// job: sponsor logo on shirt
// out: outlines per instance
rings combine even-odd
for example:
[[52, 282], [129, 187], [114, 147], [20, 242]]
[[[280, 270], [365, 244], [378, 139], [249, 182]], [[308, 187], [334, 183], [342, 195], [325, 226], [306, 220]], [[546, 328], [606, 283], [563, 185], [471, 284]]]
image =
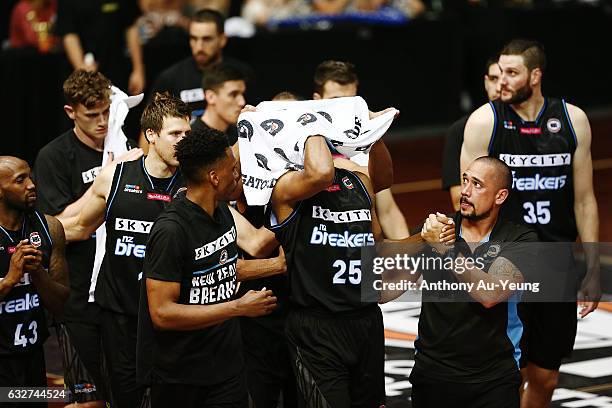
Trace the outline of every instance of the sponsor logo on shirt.
[[75, 384], [74, 387], [74, 391], [75, 393], [88, 394], [94, 392], [96, 392], [96, 387], [94, 384], [86, 383], [82, 383], [80, 384]]
[[0, 301], [0, 315], [5, 314], [10, 314], [22, 312], [31, 310], [40, 307], [40, 303], [38, 294], [34, 294], [26, 293], [23, 298], [15, 299], [7, 301]]
[[101, 166], [97, 166], [84, 172], [82, 172], [82, 179], [84, 184], [87, 184], [93, 182], [94, 180], [100, 172], [101, 170]]
[[228, 245], [236, 240], [236, 230], [233, 225], [230, 230], [215, 240], [205, 244], [200, 247], [195, 249], [195, 260], [202, 259], [224, 248]]
[[124, 192], [139, 194], [142, 194], [143, 192], [143, 191], [139, 185], [126, 184], [124, 188]]
[[115, 218], [115, 231], [122, 231], [149, 234], [153, 225], [153, 222], [144, 221], [119, 218]]
[[561, 123], [559, 119], [555, 118], [550, 118], [547, 122], [547, 129], [552, 133], [558, 133], [561, 129]]
[[344, 233], [328, 233], [325, 229], [320, 227], [326, 227], [323, 225], [319, 226], [319, 227], [315, 226], [312, 231], [310, 243], [316, 245], [325, 245], [333, 247], [351, 248], [367, 246], [372, 246], [375, 244], [373, 235], [371, 232], [365, 233], [358, 233], [352, 234], [345, 230]]
[[522, 128], [521, 126], [520, 130], [520, 134], [533, 135], [539, 135], [542, 133], [542, 129], [538, 127]]
[[534, 177], [516, 178], [513, 170], [513, 183], [512, 188], [521, 191], [557, 190], [563, 188], [566, 183], [567, 175], [563, 175], [554, 177], [543, 177], [536, 173]]
[[146, 250], [146, 245], [142, 244], [134, 244], [133, 241], [134, 237], [128, 236], [124, 236], [116, 240], [115, 250], [114, 254], [118, 256], [126, 256], [128, 257], [133, 256], [137, 258], [144, 258]]
[[29, 237], [29, 241], [33, 246], [37, 248], [41, 246], [42, 245], [42, 241], [40, 236], [38, 232], [35, 231], [31, 233]]
[[503, 127], [508, 130], [516, 130], [516, 126], [514, 125], [512, 121], [503, 121]]
[[202, 88], [193, 88], [195, 89], [190, 89], [182, 90], [180, 93], [180, 99], [184, 102], [189, 103], [203, 101], [204, 99], [204, 93]]
[[499, 159], [505, 162], [509, 167], [553, 167], [558, 166], [571, 165], [571, 153], [560, 153], [558, 154], [526, 155], [500, 154]]
[[14, 246], [10, 246], [7, 248], [7, 252], [10, 254], [11, 254], [15, 253], [16, 249], [16, 247]]
[[171, 202], [172, 198], [170, 195], [166, 194], [154, 193], [148, 192], [147, 195], [147, 199], [150, 200], [156, 201]]
[[346, 211], [341, 211], [335, 212], [328, 209], [317, 206], [312, 206], [312, 218], [319, 219], [335, 223], [346, 223], [360, 221], [371, 221], [371, 217], [370, 210], [366, 209], [362, 209]]
[[326, 191], [331, 192], [336, 192], [341, 190], [341, 189], [340, 185], [336, 184], [334, 184], [326, 188]]

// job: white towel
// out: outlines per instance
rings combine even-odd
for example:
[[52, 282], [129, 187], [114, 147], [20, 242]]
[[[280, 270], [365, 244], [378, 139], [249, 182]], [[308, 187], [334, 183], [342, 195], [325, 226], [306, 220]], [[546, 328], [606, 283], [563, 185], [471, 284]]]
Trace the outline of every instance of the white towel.
[[[115, 86], [112, 86], [111, 103], [109, 117], [108, 132], [105, 139], [102, 166], [107, 164], [111, 152], [115, 158], [127, 151], [127, 138], [123, 132], [122, 127], [127, 116], [129, 109], [137, 105], [143, 100], [144, 94], [129, 96]], [[104, 222], [96, 231], [96, 250], [89, 292], [89, 302], [94, 302], [94, 294], [100, 269], [105, 253], [106, 231]]]
[[371, 120], [366, 102], [360, 97], [349, 97], [324, 100], [302, 101], [281, 101], [263, 102], [257, 106], [257, 112], [246, 112], [240, 115], [238, 122], [240, 157], [246, 199], [249, 205], [264, 205], [268, 203], [277, 179], [289, 170], [302, 170], [304, 161], [304, 145], [307, 138], [312, 135], [323, 135], [341, 153], [348, 157], [369, 152], [372, 144], [382, 137], [391, 124], [397, 111], [392, 110]]

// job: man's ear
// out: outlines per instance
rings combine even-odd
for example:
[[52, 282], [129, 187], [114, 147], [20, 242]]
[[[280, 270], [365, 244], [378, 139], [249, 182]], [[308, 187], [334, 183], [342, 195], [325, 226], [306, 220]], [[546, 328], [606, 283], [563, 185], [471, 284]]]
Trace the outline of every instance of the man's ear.
[[532, 69], [530, 81], [532, 86], [534, 86], [540, 84], [541, 84], [542, 76], [542, 72], [540, 68], [535, 68], [533, 71]]
[[313, 94], [313, 100], [318, 100], [322, 99], [321, 95], [319, 93], [315, 92]]
[[204, 93], [205, 99], [207, 104], [214, 104], [215, 102], [216, 95], [215, 91], [214, 91], [210, 89], [206, 89]]
[[508, 189], [500, 189], [497, 193], [495, 199], [495, 203], [499, 206], [503, 204], [507, 198], [509, 193]]
[[215, 170], [210, 170], [207, 174], [209, 180], [212, 186], [216, 188], [217, 186], [218, 188], [219, 182], [220, 182], [219, 177]]
[[222, 50], [226, 45], [227, 43], [227, 37], [224, 32], [221, 36], [221, 43], [220, 45]]
[[76, 118], [76, 113], [74, 108], [70, 105], [66, 104], [63, 108], [68, 117], [72, 120], [75, 120]]
[[155, 133], [152, 129], [148, 128], [150, 129], [146, 129], [144, 133], [145, 138], [149, 143], [150, 144], [154, 144], [155, 138], [154, 139]]

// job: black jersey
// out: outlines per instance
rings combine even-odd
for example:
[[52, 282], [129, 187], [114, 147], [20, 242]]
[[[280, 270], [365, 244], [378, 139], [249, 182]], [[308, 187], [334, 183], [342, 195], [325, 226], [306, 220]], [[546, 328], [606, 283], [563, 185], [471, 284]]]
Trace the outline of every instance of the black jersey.
[[[230, 146], [234, 145], [238, 139], [238, 128], [234, 125], [230, 125], [227, 129], [225, 133], [226, 137]], [[191, 121], [191, 131], [198, 129], [199, 130], [206, 130], [211, 128], [205, 122], [201, 120], [201, 117], [198, 117]]]
[[578, 236], [574, 211], [574, 194], [572, 166], [577, 140], [567, 110], [565, 101], [553, 98], [545, 98], [545, 102], [535, 122], [524, 122], [510, 105], [497, 101], [490, 103], [495, 116], [495, 125], [489, 146], [489, 155], [499, 158], [511, 167], [513, 178], [512, 191], [502, 209], [501, 216], [512, 221], [533, 225], [542, 241], [559, 241], [574, 242]]
[[139, 160], [121, 163], [116, 167], [110, 190], [110, 194], [106, 210], [106, 250], [96, 288], [96, 300], [102, 307], [116, 312], [135, 316], [138, 314], [139, 282], [142, 276], [142, 266], [145, 254], [147, 240], [154, 222], [167, 204], [171, 202], [178, 189], [184, 184], [178, 170], [171, 178], [161, 179], [162, 184], [149, 175], [145, 167], [145, 156]]
[[[447, 292], [432, 290], [428, 286], [424, 286], [418, 330], [418, 337], [415, 343], [415, 365], [411, 375], [436, 380], [463, 383], [475, 383], [488, 381], [518, 373], [522, 350], [519, 343], [523, 330], [523, 324], [517, 312], [518, 297], [514, 295], [507, 301], [488, 308], [474, 301], [469, 301], [467, 292], [457, 292], [453, 299], [447, 298]], [[499, 219], [492, 230], [488, 240], [474, 249], [473, 253], [463, 255], [476, 259], [480, 259], [484, 266], [482, 270], [486, 273], [497, 257], [501, 256], [509, 260], [522, 271], [528, 272], [532, 254], [528, 253], [533, 247], [528, 244], [515, 244], [537, 242], [536, 232], [526, 226]], [[454, 272], [428, 270], [423, 272], [423, 281], [431, 284], [440, 281], [455, 282]], [[456, 242], [465, 242], [460, 236], [460, 228], [456, 228]], [[454, 218], [456, 225], [461, 226], [461, 216], [458, 212]]]
[[[234, 300], [237, 287], [236, 270], [238, 254], [234, 221], [227, 204], [219, 203], [212, 217], [200, 207], [181, 194], [165, 210], [156, 221], [151, 231], [143, 268], [145, 278], [180, 283], [180, 292], [178, 303], [186, 305], [210, 305]], [[241, 372], [244, 365], [239, 324], [237, 319], [232, 319], [204, 329], [187, 331], [155, 330], [150, 319], [145, 285], [141, 285], [141, 292], [138, 335], [137, 370], [139, 379], [143, 382], [209, 385], [217, 384]]]
[[[32, 282], [30, 274], [26, 272], [22, 278], [0, 302], [0, 355], [13, 355], [27, 353], [42, 346], [49, 334], [44, 310], [38, 293]], [[11, 257], [16, 245], [23, 239], [28, 239], [30, 243], [43, 253], [42, 267], [46, 270], [48, 269], [53, 244], [45, 217], [35, 210], [26, 213], [21, 229], [17, 231], [10, 231], [0, 226], [0, 279], [4, 278], [8, 272]]]
[[350, 171], [336, 168], [333, 184], [325, 190], [304, 201], [300, 202], [294, 212], [283, 223], [270, 227], [285, 250], [292, 302], [298, 307], [316, 309], [326, 312], [349, 312], [371, 305], [361, 300], [361, 247], [375, 245], [371, 222], [371, 202], [368, 192], [359, 177]]

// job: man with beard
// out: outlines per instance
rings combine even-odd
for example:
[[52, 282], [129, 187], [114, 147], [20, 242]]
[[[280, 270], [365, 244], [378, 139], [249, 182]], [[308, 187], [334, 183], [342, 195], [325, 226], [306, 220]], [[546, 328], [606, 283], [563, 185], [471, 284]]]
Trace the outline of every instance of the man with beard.
[[[581, 109], [562, 100], [543, 96], [541, 88], [543, 74], [546, 67], [546, 57], [542, 44], [529, 40], [512, 40], [500, 53], [499, 63], [502, 73], [500, 81], [500, 99], [478, 108], [469, 118], [465, 130], [461, 161], [463, 169], [475, 158], [486, 154], [497, 157], [509, 165], [513, 174], [512, 194], [502, 213], [502, 217], [535, 227], [541, 241], [556, 242], [574, 242], [579, 235], [582, 242], [590, 243], [597, 242], [599, 224], [596, 199], [593, 191], [591, 151], [591, 132], [587, 116]], [[523, 375], [526, 385], [523, 395], [523, 407], [547, 407], [558, 380], [560, 361], [572, 351], [577, 327], [575, 302], [526, 303], [521, 311], [527, 329], [523, 337], [527, 351]], [[596, 309], [601, 293], [599, 285], [599, 259], [591, 246], [586, 249], [587, 273], [580, 287], [581, 318]], [[568, 259], [562, 258], [559, 274], [570, 269], [570, 276], [574, 261], [569, 251]], [[568, 278], [568, 290], [575, 296], [578, 283]]]
[[[517, 301], [512, 292], [500, 283], [517, 284], [524, 281], [524, 261], [531, 259], [525, 252], [526, 246], [517, 244], [537, 241], [537, 235], [529, 228], [500, 218], [499, 214], [511, 191], [512, 177], [509, 167], [498, 159], [484, 156], [477, 159], [463, 172], [460, 211], [454, 216], [456, 243], [452, 252], [443, 255], [445, 261], [454, 260], [452, 269], [422, 270], [423, 282], [431, 286], [423, 287], [423, 297], [419, 321], [418, 338], [415, 342], [415, 363], [410, 378], [412, 385], [412, 403], [414, 408], [433, 408], [453, 406], [491, 408], [518, 408], [520, 383], [519, 362], [521, 351], [519, 343], [522, 330], [522, 323], [517, 313]], [[474, 284], [469, 290], [453, 292], [434, 288], [438, 282]], [[431, 215], [423, 228], [425, 232], [439, 224]], [[495, 290], [478, 289], [480, 284], [495, 285]], [[442, 253], [449, 249], [444, 246], [437, 246]], [[418, 279], [418, 275], [410, 279]]]
[[[60, 316], [69, 292], [66, 261], [64, 255], [64, 234], [61, 224], [53, 217], [42, 214], [35, 210], [36, 190], [30, 174], [30, 168], [26, 162], [15, 157], [0, 156], [0, 361], [0, 387], [47, 387], [43, 344], [49, 335], [43, 306], [56, 316]], [[46, 407], [47, 403], [37, 404], [3, 403], [2, 407]]]
[[192, 119], [202, 115], [205, 101], [204, 92], [202, 88], [202, 80], [205, 71], [223, 62], [236, 66], [246, 72], [248, 68], [242, 63], [234, 59], [223, 56], [222, 52], [227, 42], [227, 38], [224, 32], [224, 16], [216, 10], [202, 9], [194, 14], [189, 25], [189, 43], [192, 55], [171, 66], [161, 73], [152, 86], [151, 93], [169, 91], [173, 96], [178, 97], [189, 105], [192, 112]]

